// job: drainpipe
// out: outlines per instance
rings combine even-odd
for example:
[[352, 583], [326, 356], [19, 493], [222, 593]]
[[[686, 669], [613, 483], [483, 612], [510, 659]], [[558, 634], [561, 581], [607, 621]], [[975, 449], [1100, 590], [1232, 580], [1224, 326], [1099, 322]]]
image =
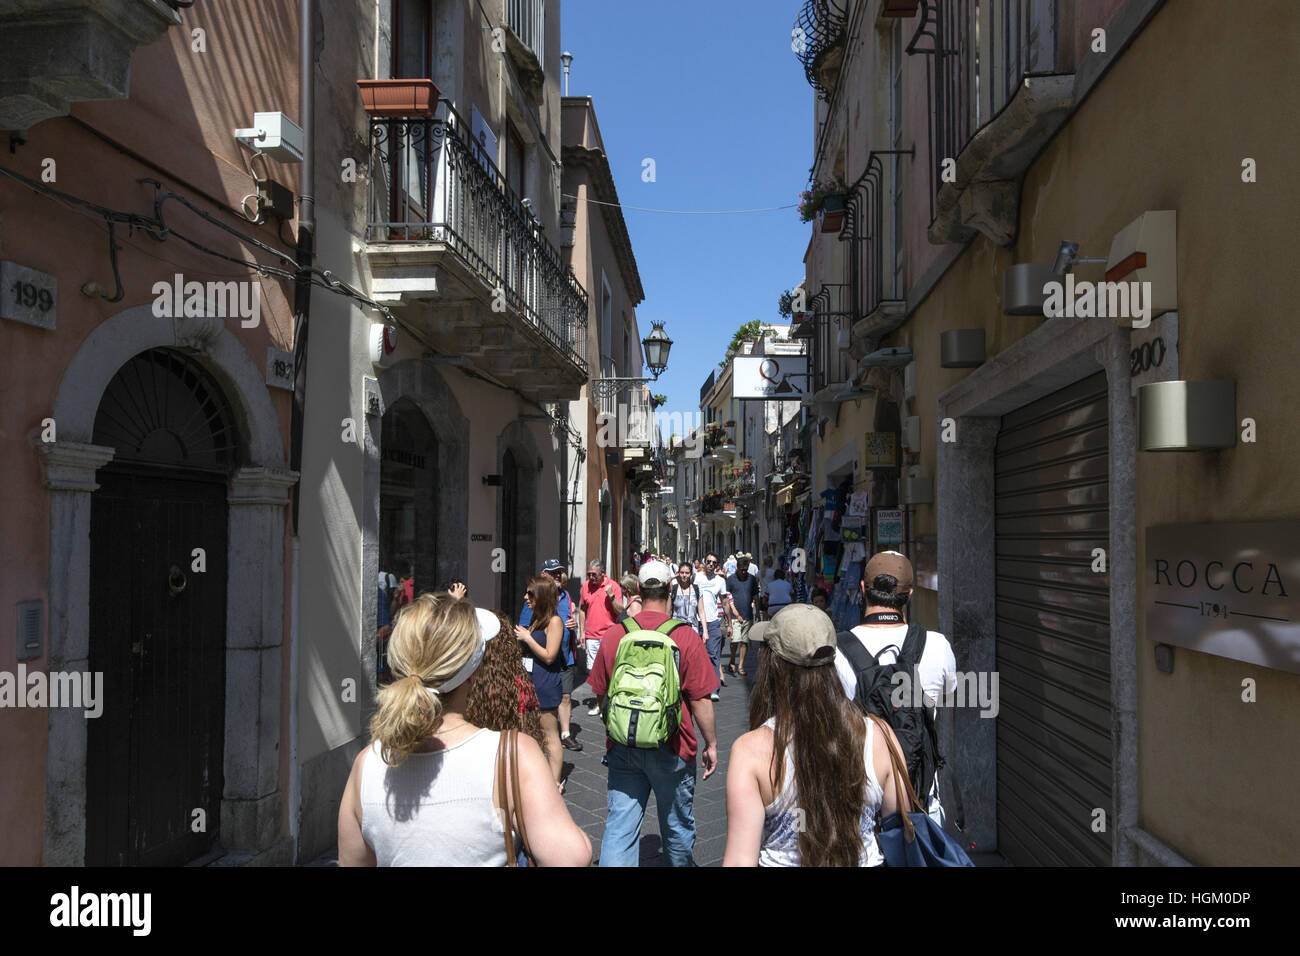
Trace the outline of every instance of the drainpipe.
[[[295, 286], [294, 386], [291, 425], [290, 468], [301, 473], [307, 358], [307, 341], [311, 294], [310, 271], [314, 253], [314, 41], [313, 32], [314, 12], [312, 0], [299, 0], [300, 33], [300, 113], [304, 142], [296, 255], [298, 270]], [[297, 861], [301, 803], [301, 777], [299, 763], [299, 631], [300, 553], [299, 520], [301, 478], [292, 492], [292, 560], [289, 682], [289, 738], [290, 758], [289, 781], [289, 829]]]

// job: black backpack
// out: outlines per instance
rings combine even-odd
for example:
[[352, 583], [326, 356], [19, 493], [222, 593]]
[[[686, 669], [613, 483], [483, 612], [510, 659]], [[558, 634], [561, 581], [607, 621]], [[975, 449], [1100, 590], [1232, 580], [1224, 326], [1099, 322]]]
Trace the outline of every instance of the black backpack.
[[[901, 650], [895, 645], [888, 645], [873, 657], [851, 631], [837, 632], [837, 646], [851, 665], [857, 677], [856, 704], [864, 714], [875, 714], [888, 722], [899, 742], [915, 792], [921, 800], [928, 800], [935, 778], [935, 771], [945, 764], [939, 752], [934, 718], [929, 707], [912, 705], [913, 695], [920, 690], [910, 689], [904, 698], [904, 706], [895, 709], [892, 699], [895, 693], [894, 675], [900, 672], [907, 673], [910, 682], [918, 680], [916, 670], [923, 652], [927, 636], [926, 629], [918, 623], [910, 623]], [[881, 665], [879, 657], [889, 651], [896, 653], [896, 662]], [[958, 828], [964, 826], [964, 820], [958, 819]], [[964, 816], [959, 808], [958, 817]]]

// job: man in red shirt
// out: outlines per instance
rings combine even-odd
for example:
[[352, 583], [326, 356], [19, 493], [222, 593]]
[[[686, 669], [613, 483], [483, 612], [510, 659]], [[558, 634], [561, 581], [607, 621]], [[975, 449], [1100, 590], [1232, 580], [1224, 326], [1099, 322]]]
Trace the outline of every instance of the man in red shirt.
[[[611, 627], [616, 625], [618, 614], [614, 606], [614, 601], [622, 602], [623, 596], [619, 584], [606, 575], [601, 560], [591, 560], [580, 593], [578, 647], [585, 647], [586, 670], [591, 671], [601, 644], [601, 639]], [[588, 716], [600, 716], [598, 698], [589, 702]]]
[[[665, 863], [670, 866], [694, 866], [695, 823], [693, 813], [697, 749], [706, 780], [717, 768], [717, 742], [711, 694], [718, 688], [718, 677], [698, 633], [685, 622], [668, 634], [680, 651], [679, 683], [683, 703], [680, 726], [665, 744], [654, 750], [626, 747], [607, 738], [608, 764], [607, 815], [599, 866], [638, 866], [640, 831], [651, 790], [655, 791]], [[663, 562], [649, 561], [641, 567], [638, 577], [644, 610], [633, 619], [642, 629], [653, 630], [669, 619], [669, 590], [674, 574]], [[598, 695], [605, 695], [619, 644], [627, 635], [621, 625], [605, 633], [589, 677], [589, 684]], [[697, 748], [696, 726], [704, 746]]]

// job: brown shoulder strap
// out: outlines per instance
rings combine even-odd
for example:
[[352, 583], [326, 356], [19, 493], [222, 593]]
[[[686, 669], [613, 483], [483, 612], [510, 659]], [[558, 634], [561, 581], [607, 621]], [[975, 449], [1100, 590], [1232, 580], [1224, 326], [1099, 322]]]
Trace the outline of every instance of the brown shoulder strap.
[[883, 737], [890, 755], [898, 805], [903, 821], [907, 843], [914, 840], [914, 827], [908, 815], [912, 812], [923, 812], [922, 807], [912, 787], [905, 763], [900, 752], [896, 748], [894, 735], [888, 723], [874, 714], [870, 714], [870, 718], [876, 725]]
[[513, 830], [510, 811], [509, 792], [506, 773], [507, 772], [506, 749], [508, 745], [508, 733], [502, 733], [499, 738], [496, 760], [496, 774], [494, 786], [494, 793], [498, 807], [495, 811], [504, 831], [505, 848], [508, 868], [517, 866], [517, 855], [514, 847]]
[[536, 865], [531, 852], [524, 822], [518, 759], [518, 731], [512, 729], [509, 733], [510, 743], [510, 777], [512, 782], [514, 823], [518, 830], [520, 837], [521, 848], [531, 867]]

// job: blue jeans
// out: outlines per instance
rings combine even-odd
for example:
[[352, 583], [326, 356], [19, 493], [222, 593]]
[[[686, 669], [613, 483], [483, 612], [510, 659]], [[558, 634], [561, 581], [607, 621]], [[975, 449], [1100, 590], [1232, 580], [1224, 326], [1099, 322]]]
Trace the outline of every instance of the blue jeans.
[[638, 866], [640, 833], [650, 792], [654, 792], [657, 805], [664, 859], [667, 866], [685, 867], [694, 866], [695, 823], [693, 813], [693, 801], [696, 779], [696, 762], [682, 760], [666, 745], [654, 750], [630, 748], [617, 744], [609, 751], [607, 804], [608, 812], [598, 861], [601, 867]]
[[718, 672], [723, 642], [720, 619], [707, 623], [707, 638], [705, 643], [706, 651], [713, 665], [714, 674]]

